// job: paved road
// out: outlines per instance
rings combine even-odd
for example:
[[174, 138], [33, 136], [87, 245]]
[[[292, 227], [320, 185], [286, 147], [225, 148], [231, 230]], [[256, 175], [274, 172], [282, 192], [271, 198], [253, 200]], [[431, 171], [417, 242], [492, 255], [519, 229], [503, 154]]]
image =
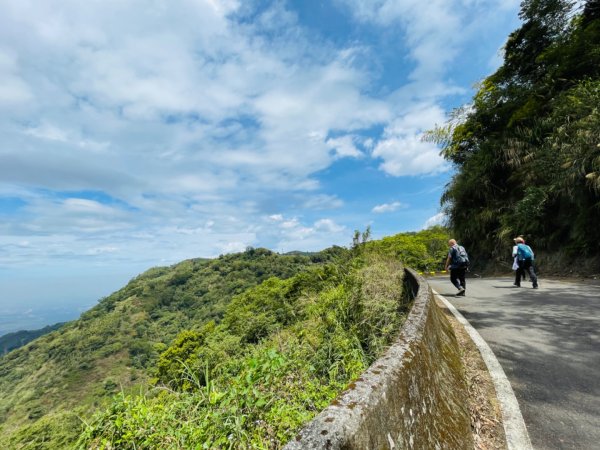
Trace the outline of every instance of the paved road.
[[512, 287], [513, 278], [467, 278], [467, 297], [455, 297], [456, 290], [447, 277], [428, 278], [430, 285], [440, 294], [447, 298], [471, 323], [491, 347], [510, 381], [520, 406], [534, 449], [600, 449], [600, 283], [586, 282], [569, 282], [540, 279], [540, 289], [534, 290], [529, 282], [522, 283], [522, 288]]

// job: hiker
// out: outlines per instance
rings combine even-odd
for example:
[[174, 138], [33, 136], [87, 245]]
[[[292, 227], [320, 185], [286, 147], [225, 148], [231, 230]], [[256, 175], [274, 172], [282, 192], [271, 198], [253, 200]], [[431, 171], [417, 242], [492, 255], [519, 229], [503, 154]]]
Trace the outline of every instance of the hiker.
[[468, 255], [464, 247], [458, 245], [456, 239], [450, 239], [448, 242], [449, 250], [445, 265], [446, 272], [450, 267], [450, 279], [452, 283], [458, 290], [457, 296], [466, 296], [466, 285], [465, 276], [469, 263]]
[[514, 286], [519, 287], [521, 286], [521, 277], [526, 272], [528, 273], [533, 285], [534, 290], [538, 288], [538, 281], [533, 267], [534, 253], [530, 246], [526, 245], [524, 239], [520, 236], [514, 239], [516, 247], [515, 255], [517, 259], [518, 265]]
[[[515, 281], [514, 286], [517, 286], [517, 272], [520, 271], [521, 275], [523, 281], [526, 281], [526, 273], [522, 270], [520, 270], [518, 262], [517, 253], [518, 247], [516, 242], [516, 238], [515, 237], [514, 244], [512, 251], [513, 263], [512, 268], [515, 272]], [[525, 244], [526, 243], [523, 235], [519, 235], [518, 238], [523, 239], [523, 243]]]

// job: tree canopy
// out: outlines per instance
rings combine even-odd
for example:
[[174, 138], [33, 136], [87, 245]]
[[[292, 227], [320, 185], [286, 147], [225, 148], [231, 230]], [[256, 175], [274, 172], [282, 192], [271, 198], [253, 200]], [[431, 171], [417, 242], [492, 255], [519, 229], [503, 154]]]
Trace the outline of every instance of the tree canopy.
[[491, 259], [502, 259], [513, 236], [523, 235], [541, 251], [562, 252], [561, 259], [596, 256], [600, 249], [600, 148], [600, 1], [590, 0], [576, 8], [574, 2], [562, 0], [526, 0], [521, 3], [522, 26], [510, 34], [504, 48], [504, 62], [498, 70], [480, 82], [472, 103], [454, 111], [446, 125], [431, 131], [428, 138], [442, 145], [442, 155], [456, 166], [456, 173], [442, 196], [442, 205], [449, 217], [449, 225], [473, 252], [487, 255]]

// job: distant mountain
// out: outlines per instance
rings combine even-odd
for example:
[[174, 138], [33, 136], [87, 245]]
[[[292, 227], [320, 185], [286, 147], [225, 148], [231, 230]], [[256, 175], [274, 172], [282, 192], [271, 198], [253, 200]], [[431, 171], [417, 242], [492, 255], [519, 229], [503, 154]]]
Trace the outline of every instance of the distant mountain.
[[23, 346], [35, 339], [58, 329], [66, 322], [61, 322], [53, 325], [49, 325], [37, 330], [23, 330], [6, 334], [0, 337], [0, 357], [11, 351]]

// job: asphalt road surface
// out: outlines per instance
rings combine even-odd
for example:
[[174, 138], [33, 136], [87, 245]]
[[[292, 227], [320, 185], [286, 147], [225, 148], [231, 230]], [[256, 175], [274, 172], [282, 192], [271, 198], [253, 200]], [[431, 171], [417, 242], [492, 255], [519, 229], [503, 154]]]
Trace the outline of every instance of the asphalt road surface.
[[600, 449], [600, 282], [570, 282], [539, 279], [540, 289], [532, 290], [530, 282], [522, 282], [522, 288], [513, 287], [513, 277], [505, 278], [467, 278], [466, 297], [455, 297], [457, 291], [447, 277], [428, 278], [428, 282], [439, 294], [445, 297], [459, 310], [490, 346], [505, 371], [517, 398], [534, 449]]

